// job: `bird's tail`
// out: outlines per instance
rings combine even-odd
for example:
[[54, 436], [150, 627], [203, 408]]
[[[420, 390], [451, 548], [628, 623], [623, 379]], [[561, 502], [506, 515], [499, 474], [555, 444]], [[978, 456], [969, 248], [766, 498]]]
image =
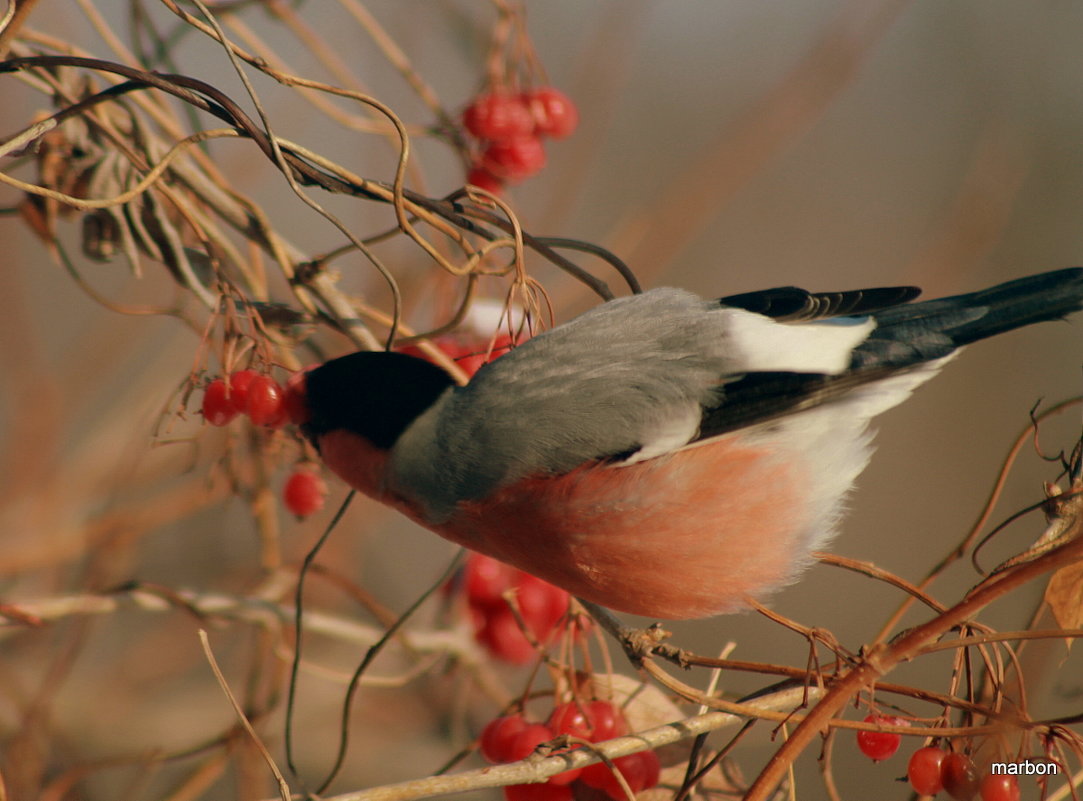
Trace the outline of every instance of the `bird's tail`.
[[1071, 268], [1022, 278], [972, 293], [893, 307], [876, 313], [877, 327], [867, 341], [854, 352], [852, 368], [889, 367], [897, 368], [946, 356], [958, 348], [978, 340], [1034, 323], [1061, 318], [1083, 308], [1083, 268]]

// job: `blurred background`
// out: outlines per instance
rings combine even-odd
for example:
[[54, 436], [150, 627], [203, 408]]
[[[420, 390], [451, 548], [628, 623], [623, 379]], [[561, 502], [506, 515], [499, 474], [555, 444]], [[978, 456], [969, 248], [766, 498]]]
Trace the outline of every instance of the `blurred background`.
[[[1083, 262], [1083, 84], [1079, 70], [1080, 4], [978, 0], [932, 3], [819, 0], [705, 3], [549, 0], [525, 3], [526, 28], [548, 82], [573, 97], [582, 118], [577, 133], [548, 147], [548, 166], [504, 195], [526, 231], [595, 242], [626, 260], [645, 286], [678, 285], [711, 297], [784, 284], [822, 290], [914, 283], [934, 297]], [[79, 217], [62, 218], [55, 229], [73, 264], [65, 269], [18, 214], [0, 217], [0, 359], [2, 596], [14, 615], [0, 630], [0, 761], [11, 797], [135, 798], [265, 796], [273, 791], [259, 757], [245, 744], [226, 752], [211, 745], [235, 720], [203, 657], [195, 629], [204, 625], [230, 682], [265, 700], [260, 730], [280, 760], [282, 676], [290, 643], [265, 626], [202, 620], [180, 609], [120, 601], [94, 614], [94, 599], [131, 581], [206, 595], [269, 597], [289, 604], [293, 571], [346, 494], [334, 481], [327, 509], [300, 524], [275, 501], [298, 445], [200, 426], [197, 392], [181, 413], [190, 377], [220, 370], [200, 327], [208, 321], [161, 265], [148, 259], [137, 277], [121, 257], [100, 264], [81, 255]], [[1080, 394], [1083, 319], [1034, 327], [975, 345], [908, 403], [881, 418], [875, 459], [860, 480], [834, 551], [918, 581], [967, 531], [980, 512], [1011, 443], [1028, 424], [1030, 411]], [[484, 86], [490, 36], [503, 4], [406, 0], [237, 5], [226, 35], [242, 41], [241, 23], [293, 72], [337, 84], [347, 75], [410, 126], [414, 159], [410, 187], [437, 198], [463, 185], [465, 166], [445, 137], [430, 133], [438, 121], [347, 7], [366, 8], [453, 119]], [[350, 757], [333, 790], [345, 791], [428, 775], [460, 750], [527, 682], [527, 669], [432, 662], [427, 673], [401, 654], [372, 669], [388, 686], [365, 686], [355, 703]], [[152, 68], [200, 78], [253, 109], [220, 47], [156, 3], [42, 0], [29, 10], [16, 55], [74, 43], [86, 54], [123, 63], [143, 17], [170, 45], [170, 60]], [[455, 548], [370, 502], [357, 500], [321, 558], [397, 615], [442, 573]], [[899, 592], [838, 568], [819, 566], [774, 599], [773, 609], [806, 625], [826, 628], [852, 652], [871, 640], [900, 601]], [[390, 138], [347, 128], [285, 87], [248, 69], [274, 131], [370, 179], [391, 181], [398, 153]], [[309, 258], [343, 244], [342, 234], [300, 202], [251, 141], [210, 142], [206, 151], [234, 188], [259, 204], [273, 228]], [[317, 636], [301, 688], [295, 729], [301, 772], [319, 776], [333, 753], [344, 681], [359, 658], [355, 643]], [[733, 658], [805, 666], [806, 641], [753, 613], [671, 625], [678, 644], [709, 655], [734, 642]], [[407, 296], [407, 323], [424, 330], [456, 284], [402, 237], [380, 250]], [[1078, 714], [1083, 685], [1079, 654], [1058, 643], [1036, 648], [1031, 716]], [[907, 797], [904, 757], [873, 766], [843, 733], [832, 748], [836, 782], [842, 798]], [[993, 525], [1038, 500], [1060, 467], [1026, 447], [991, 518]], [[10, 73], [1, 75], [0, 134], [6, 139], [51, 110], [48, 96]], [[388, 206], [308, 190], [361, 236], [396, 225]], [[386, 309], [387, 289], [368, 262], [352, 254], [333, 263], [345, 295]], [[527, 258], [563, 320], [597, 301], [585, 288], [541, 260]], [[981, 620], [1001, 630], [1024, 629], [1041, 600], [1037, 584], [986, 610]], [[1033, 514], [1001, 532], [980, 556], [986, 569], [1027, 548], [1045, 523]], [[904, 666], [890, 680], [948, 692], [951, 654]], [[1077, 407], [1042, 424], [1040, 446], [1047, 457], [1072, 448], [1081, 428]], [[778, 745], [763, 724], [735, 755], [743, 775], [753, 778]], [[341, 591], [315, 581], [311, 608], [371, 622]], [[932, 590], [943, 601], [955, 600], [980, 577], [963, 559]], [[813, 748], [797, 763], [797, 797], [826, 798]], [[725, 674], [719, 686], [738, 695], [769, 683], [762, 676]], [[186, 132], [222, 124], [172, 105]], [[29, 161], [8, 158], [2, 170], [30, 182], [36, 175]], [[268, 266], [271, 299], [290, 301], [287, 283]], [[613, 271], [586, 256], [576, 259], [622, 292]], [[489, 278], [480, 293], [502, 299], [507, 282]], [[6, 185], [0, 205], [13, 210], [23, 195]], [[460, 630], [461, 659], [483, 659]], [[421, 617], [428, 632], [440, 614], [433, 604]], [[322, 347], [344, 353], [349, 343], [332, 336]], [[56, 615], [43, 623], [21, 609]], [[701, 671], [681, 679], [705, 686]]]

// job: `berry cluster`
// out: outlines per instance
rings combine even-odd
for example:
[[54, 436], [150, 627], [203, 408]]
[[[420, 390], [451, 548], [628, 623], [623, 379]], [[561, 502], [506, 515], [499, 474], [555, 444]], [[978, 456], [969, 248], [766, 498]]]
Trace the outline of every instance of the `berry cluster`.
[[972, 759], [963, 753], [949, 752], [935, 746], [928, 746], [917, 750], [910, 758], [907, 775], [912, 788], [923, 795], [934, 795], [943, 790], [958, 801], [966, 801], [980, 795], [981, 801], [1020, 801], [1020, 790], [1016, 776], [988, 774], [982, 778]]
[[558, 630], [558, 624], [568, 611], [569, 597], [567, 592], [538, 578], [484, 555], [470, 553], [461, 575], [461, 584], [466, 596], [477, 640], [494, 656], [512, 664], [524, 664], [536, 657], [535, 648], [525, 636], [505, 595], [513, 593], [520, 617], [536, 640], [543, 644], [551, 640]]
[[[532, 723], [519, 713], [496, 718], [485, 727], [480, 738], [480, 752], [490, 763], [506, 763], [520, 760], [530, 755], [540, 745], [562, 736], [598, 743], [628, 733], [628, 725], [620, 709], [606, 701], [594, 700], [582, 703], [573, 701], [557, 705], [545, 723]], [[569, 770], [551, 777], [543, 784], [516, 785], [504, 788], [507, 801], [568, 801], [581, 794], [574, 791], [579, 788], [591, 788], [604, 794], [615, 801], [623, 801], [626, 797], [618, 779], [605, 763], [597, 763], [586, 767]], [[654, 751], [644, 751], [614, 759], [613, 763], [634, 794], [657, 786], [660, 774], [660, 763]]]
[[[927, 746], [919, 749], [912, 754], [908, 764], [907, 777], [912, 788], [921, 795], [931, 796], [945, 790], [955, 801], [968, 801], [980, 795], [981, 801], [1020, 801], [1020, 790], [1015, 776], [987, 774], [982, 778], [972, 759], [965, 754], [947, 751], [935, 746]], [[901, 734], [887, 732], [858, 731], [857, 744], [862, 753], [875, 761], [881, 761], [895, 754], [901, 744]], [[908, 721], [900, 718], [869, 714], [864, 722], [901, 726], [909, 726]]]
[[285, 401], [286, 394], [282, 386], [270, 376], [247, 369], [234, 372], [227, 378], [216, 378], [207, 385], [202, 402], [202, 412], [206, 421], [216, 426], [225, 426], [240, 414], [246, 414], [253, 424], [273, 428], [280, 428], [290, 420]]
[[477, 96], [464, 111], [463, 124], [467, 131], [481, 142], [480, 153], [468, 175], [467, 182], [491, 192], [499, 192], [507, 182], [515, 183], [536, 174], [546, 165], [546, 155], [542, 141], [544, 137], [561, 138], [569, 136], [578, 125], [578, 112], [574, 103], [568, 96], [552, 87], [542, 87], [524, 92], [494, 91]]
[[[284, 387], [268, 375], [249, 369], [232, 372], [227, 378], [215, 378], [205, 388], [201, 408], [205, 421], [216, 426], [225, 426], [241, 414], [245, 414], [254, 425], [275, 429], [283, 427], [287, 422], [298, 422], [304, 419], [304, 406], [303, 371], [293, 375]], [[314, 464], [304, 464], [297, 467], [287, 480], [283, 489], [283, 501], [287, 509], [299, 518], [306, 517], [322, 509], [328, 489]]]

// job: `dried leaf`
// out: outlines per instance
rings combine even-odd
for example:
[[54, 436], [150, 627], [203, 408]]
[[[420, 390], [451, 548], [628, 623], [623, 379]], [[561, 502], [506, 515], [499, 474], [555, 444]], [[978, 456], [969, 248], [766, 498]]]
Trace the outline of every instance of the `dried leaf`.
[[[1054, 573], [1047, 586], [1044, 598], [1060, 628], [1071, 629], [1083, 627], [1083, 561], [1066, 566]], [[1070, 647], [1072, 640], [1068, 639], [1066, 644]]]

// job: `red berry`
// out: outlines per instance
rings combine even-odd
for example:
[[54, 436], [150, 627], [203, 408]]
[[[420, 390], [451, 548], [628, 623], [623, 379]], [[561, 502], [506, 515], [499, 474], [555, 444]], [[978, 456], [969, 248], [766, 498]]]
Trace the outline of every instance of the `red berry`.
[[977, 769], [970, 757], [960, 753], [950, 753], [945, 756], [941, 766], [941, 779], [945, 790], [957, 801], [967, 801], [976, 795], [979, 787], [979, 778]]
[[552, 776], [547, 779], [547, 783], [555, 785], [567, 785], [579, 779], [584, 768], [574, 768]]
[[307, 517], [323, 508], [328, 489], [325, 480], [311, 467], [298, 469], [288, 478], [283, 490], [283, 500], [287, 509], [299, 518]]
[[929, 746], [916, 750], [909, 760], [907, 773], [910, 784], [915, 791], [923, 795], [934, 795], [944, 788], [941, 775], [942, 762], [948, 754], [939, 747]]
[[521, 615], [529, 628], [541, 642], [546, 642], [550, 637], [556, 624], [567, 611], [569, 598], [568, 593], [534, 576], [522, 573], [516, 583], [516, 598]]
[[487, 611], [483, 627], [476, 634], [476, 639], [484, 645], [494, 656], [513, 664], [526, 664], [537, 656], [534, 648], [522, 633], [510, 609], [506, 607]]
[[[901, 742], [901, 735], [895, 733], [868, 731], [857, 731], [857, 744], [863, 754], [875, 761], [879, 761], [889, 758], [898, 750]], [[898, 718], [871, 714], [865, 717], [864, 722], [888, 725], [909, 725], [906, 721]]]
[[320, 365], [312, 364], [290, 375], [285, 386], [283, 396], [283, 408], [290, 422], [299, 425], [306, 423], [310, 417], [306, 396], [306, 373]]
[[1016, 777], [1012, 775], [996, 774], [988, 774], [980, 781], [980, 796], [983, 801], [1019, 801], [1021, 795]]
[[253, 424], [271, 427], [276, 427], [285, 423], [286, 417], [283, 401], [283, 391], [280, 385], [271, 377], [264, 375], [258, 375], [251, 380], [248, 386], [248, 395], [246, 405], [246, 411]]
[[512, 567], [485, 555], [473, 552], [468, 555], [464, 569], [464, 586], [468, 601], [473, 606], [486, 608], [493, 607], [507, 607], [502, 594], [511, 587], [519, 571]]
[[622, 736], [628, 732], [628, 727], [623, 714], [616, 706], [609, 702], [601, 700], [593, 700], [588, 705], [588, 716], [594, 727], [592, 741], [597, 742]]
[[608, 702], [599, 700], [594, 700], [580, 705], [573, 701], [561, 704], [555, 707], [548, 720], [549, 727], [557, 734], [566, 734], [593, 742], [603, 741], [627, 733], [627, 727], [623, 717], [618, 709]]
[[465, 110], [463, 116], [463, 124], [471, 134], [480, 139], [491, 140], [498, 140], [527, 135], [533, 131], [535, 123], [533, 115], [521, 98], [511, 94], [498, 92], [478, 96]]
[[558, 735], [564, 734], [582, 739], [591, 740], [594, 728], [592, 721], [588, 719], [588, 711], [573, 700], [556, 706], [550, 715], [547, 722], [548, 726]]
[[[620, 772], [634, 794], [657, 784], [660, 768], [657, 756], [652, 750], [615, 758], [612, 763]], [[616, 801], [623, 801], [625, 794], [612, 770], [603, 763], [597, 763], [584, 768], [580, 780], [587, 785], [603, 791]]]
[[506, 801], [573, 801], [573, 791], [569, 786], [546, 783], [538, 783], [507, 786], [503, 788]]
[[496, 764], [513, 761], [510, 756], [512, 744], [517, 736], [525, 730], [528, 725], [524, 717], [520, 714], [514, 714], [499, 717], [490, 722], [483, 730], [479, 739], [479, 745], [482, 755], [490, 762]]
[[489, 340], [480, 338], [462, 339], [458, 347], [458, 353], [452, 356], [458, 365], [468, 376], [472, 376], [485, 364], [494, 360], [510, 350], [513, 344], [511, 338], [506, 335], [501, 335], [494, 340], [491, 353], [489, 349]]
[[524, 759], [535, 751], [538, 746], [553, 739], [554, 735], [552, 731], [548, 726], [538, 723], [529, 723], [515, 737], [511, 742], [508, 750], [509, 762], [513, 762]]
[[650, 789], [658, 785], [660, 780], [661, 768], [660, 760], [654, 751], [644, 751], [637, 754], [644, 764], [645, 770], [644, 789]]
[[542, 87], [524, 95], [524, 100], [532, 115], [535, 133], [550, 136], [557, 139], [566, 137], [573, 133], [579, 123], [579, 115], [576, 105], [566, 94], [552, 87]]
[[474, 186], [493, 194], [500, 195], [505, 187], [504, 181], [500, 178], [494, 175], [484, 168], [479, 166], [476, 166], [471, 168], [467, 175], [466, 183]]
[[232, 404], [236, 412], [241, 413], [245, 413], [247, 406], [247, 400], [248, 388], [252, 380], [260, 375], [258, 372], [247, 368], [246, 370], [236, 371], [231, 374], [229, 378], [229, 393]]
[[219, 378], [213, 380], [205, 389], [202, 404], [202, 413], [206, 421], [215, 426], [223, 426], [229, 423], [237, 414], [227, 393], [225, 382]]
[[534, 136], [519, 136], [514, 138], [497, 140], [489, 144], [481, 156], [480, 165], [495, 176], [512, 181], [522, 180], [537, 173], [546, 165], [546, 154], [540, 139]]

